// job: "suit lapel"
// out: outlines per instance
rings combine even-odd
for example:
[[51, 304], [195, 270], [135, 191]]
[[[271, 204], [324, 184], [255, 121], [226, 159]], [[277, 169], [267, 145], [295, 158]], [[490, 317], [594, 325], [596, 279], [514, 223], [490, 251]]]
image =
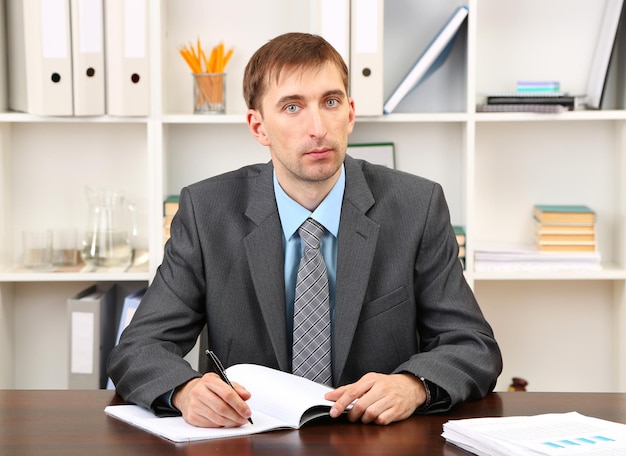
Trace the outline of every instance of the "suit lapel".
[[346, 186], [342, 208], [338, 240], [338, 257], [335, 304], [333, 322], [333, 348], [334, 352], [333, 377], [336, 380], [340, 379], [346, 363], [361, 311], [369, 279], [378, 237], [379, 225], [365, 215], [374, 203], [374, 199], [358, 164], [348, 156], [345, 161], [346, 175]]
[[284, 274], [284, 250], [281, 224], [276, 205], [273, 187], [272, 166], [268, 165], [259, 176], [256, 184], [251, 192], [250, 204], [245, 214], [256, 226], [244, 240], [249, 266], [256, 295], [260, 305], [264, 320], [279, 366], [283, 370], [290, 369], [286, 333]]
[[[365, 215], [375, 202], [359, 165], [351, 157], [345, 157], [346, 183], [339, 230], [337, 275], [333, 327], [333, 377], [339, 380], [344, 369], [358, 322], [367, 287], [378, 237], [379, 225]], [[290, 349], [287, 345], [286, 328], [284, 279], [284, 250], [281, 224], [274, 196], [272, 166], [268, 165], [259, 176], [253, 189], [246, 215], [256, 226], [244, 240], [245, 247], [255, 291], [279, 366], [283, 370], [290, 370]]]

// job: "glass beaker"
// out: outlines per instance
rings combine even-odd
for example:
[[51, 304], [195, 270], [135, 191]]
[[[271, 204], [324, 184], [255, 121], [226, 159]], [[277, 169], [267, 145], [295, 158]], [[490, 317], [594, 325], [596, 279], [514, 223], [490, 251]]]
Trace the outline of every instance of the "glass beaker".
[[135, 211], [134, 207], [121, 193], [109, 190], [86, 188], [89, 207], [89, 217], [88, 224], [82, 243], [81, 256], [86, 265], [98, 267], [122, 267], [130, 265], [133, 254], [129, 235], [136, 235], [136, 231], [134, 215]]

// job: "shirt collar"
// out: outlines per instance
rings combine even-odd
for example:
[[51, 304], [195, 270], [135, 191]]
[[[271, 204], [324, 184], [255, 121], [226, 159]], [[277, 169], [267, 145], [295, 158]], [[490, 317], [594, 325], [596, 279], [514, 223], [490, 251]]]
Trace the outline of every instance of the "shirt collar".
[[273, 171], [274, 191], [285, 240], [289, 240], [305, 220], [310, 217], [322, 224], [331, 234], [337, 237], [338, 233], [341, 208], [345, 187], [345, 172], [344, 165], [342, 164], [340, 176], [330, 192], [315, 210], [311, 212], [289, 197], [284, 191], [278, 182], [275, 170]]

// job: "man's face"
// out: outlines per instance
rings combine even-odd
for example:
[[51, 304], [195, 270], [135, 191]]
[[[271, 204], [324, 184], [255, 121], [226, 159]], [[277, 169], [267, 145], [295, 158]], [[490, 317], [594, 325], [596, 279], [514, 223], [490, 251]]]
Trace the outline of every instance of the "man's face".
[[346, 95], [339, 69], [328, 63], [318, 68], [311, 68], [300, 71], [283, 70], [279, 82], [274, 79], [268, 82], [268, 86], [262, 102], [262, 114], [258, 111], [252, 111], [247, 114], [251, 130], [261, 144], [268, 146], [279, 181], [286, 192], [293, 197], [290, 191], [317, 185], [330, 189], [338, 177], [345, 156], [349, 135], [353, 129], [355, 117], [353, 101]]

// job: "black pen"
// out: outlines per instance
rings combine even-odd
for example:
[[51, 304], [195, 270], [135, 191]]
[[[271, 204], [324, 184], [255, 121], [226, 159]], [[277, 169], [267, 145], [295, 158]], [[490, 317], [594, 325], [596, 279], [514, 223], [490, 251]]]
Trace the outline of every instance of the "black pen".
[[[234, 387], [226, 375], [225, 371], [222, 364], [216, 354], [212, 351], [206, 349], [206, 354], [209, 359], [213, 365], [214, 370], [218, 373], [222, 380], [226, 383], [232, 388], [234, 389]], [[254, 424], [252, 420], [249, 416], [248, 420], [250, 424]]]

